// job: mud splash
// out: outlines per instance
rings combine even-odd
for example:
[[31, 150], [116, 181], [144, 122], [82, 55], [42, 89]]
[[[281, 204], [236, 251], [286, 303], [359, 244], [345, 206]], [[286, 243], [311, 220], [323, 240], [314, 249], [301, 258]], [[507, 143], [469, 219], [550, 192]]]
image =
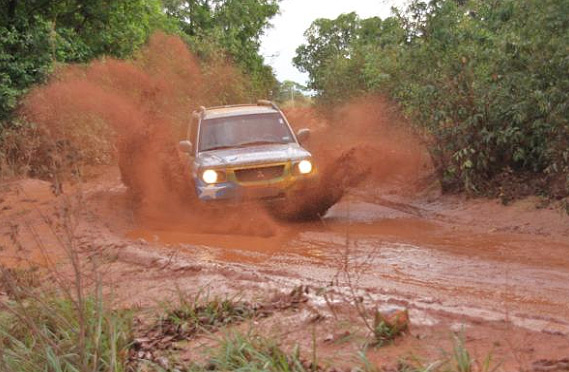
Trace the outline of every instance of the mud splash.
[[[182, 161], [175, 145], [185, 132], [193, 110], [201, 105], [213, 105], [244, 99], [240, 94], [244, 79], [238, 71], [225, 63], [211, 64], [203, 68], [181, 39], [163, 34], [155, 34], [135, 61], [121, 61], [109, 58], [94, 62], [86, 66], [72, 65], [61, 68], [47, 85], [36, 89], [26, 98], [21, 114], [38, 125], [45, 145], [44, 158], [50, 158], [46, 154], [57, 148], [57, 161], [46, 161], [55, 179], [65, 177], [69, 170], [67, 163], [60, 160], [71, 158], [72, 165], [105, 163], [117, 158], [123, 182], [128, 187], [135, 202], [138, 221], [155, 227], [174, 224], [209, 232], [230, 231], [247, 234], [257, 230], [260, 235], [273, 234], [274, 230], [268, 221], [259, 226], [258, 219], [221, 218], [216, 211], [203, 211], [195, 198], [187, 165]], [[255, 216], [266, 213], [262, 210], [251, 214]]]
[[369, 182], [372, 187], [380, 187], [387, 184], [417, 184], [421, 178], [433, 170], [426, 150], [412, 130], [409, 124], [385, 98], [376, 96], [361, 98], [338, 107], [330, 108], [326, 114], [309, 108], [290, 109], [285, 112], [295, 129], [307, 127], [313, 131], [312, 137], [305, 145], [313, 154], [320, 169], [320, 180], [317, 186], [307, 191], [296, 202], [283, 205], [279, 210], [279, 214], [291, 219], [304, 220], [323, 216], [327, 210], [339, 201], [347, 191], [364, 182]]
[[66, 66], [54, 76], [51, 83], [32, 92], [24, 104], [23, 113], [27, 118], [39, 124], [45, 138], [57, 143], [64, 141], [81, 154], [83, 163], [99, 163], [98, 155], [104, 158], [118, 158], [124, 182], [149, 203], [167, 202], [172, 195], [166, 191], [183, 191], [176, 182], [172, 167], [177, 164], [174, 140], [179, 132], [184, 130], [194, 102], [198, 103], [198, 97], [204, 96], [204, 86], [200, 66], [180, 39], [160, 34], [153, 37], [139, 59], [132, 62], [106, 59], [95, 62], [87, 66]]
[[[63, 154], [53, 165], [56, 177], [66, 169], [62, 159], [71, 158], [71, 163], [98, 164], [117, 158], [123, 183], [129, 187], [132, 197], [136, 201], [138, 222], [157, 228], [174, 225], [210, 233], [231, 233], [266, 236], [275, 235], [280, 223], [272, 219], [264, 206], [248, 206], [245, 220], [241, 209], [238, 214], [204, 208], [196, 199], [186, 161], [178, 152], [175, 143], [184, 136], [193, 110], [198, 106], [242, 102], [246, 100], [235, 86], [243, 86], [242, 74], [225, 63], [206, 71], [179, 38], [157, 33], [135, 61], [104, 59], [85, 66], [68, 66], [59, 70], [48, 85], [35, 89], [28, 97], [21, 112], [24, 116], [38, 124], [46, 141]], [[321, 216], [351, 188], [368, 179], [376, 183], [397, 178], [416, 176], [423, 164], [425, 151], [407, 130], [406, 122], [395, 115], [389, 103], [379, 97], [369, 97], [332, 110], [325, 117], [310, 109], [304, 111], [290, 110], [288, 114], [294, 126], [304, 127], [307, 118], [313, 121], [314, 138], [306, 145], [314, 154], [321, 174], [319, 184], [294, 200], [283, 203], [279, 208], [278, 217], [289, 219], [310, 219]]]

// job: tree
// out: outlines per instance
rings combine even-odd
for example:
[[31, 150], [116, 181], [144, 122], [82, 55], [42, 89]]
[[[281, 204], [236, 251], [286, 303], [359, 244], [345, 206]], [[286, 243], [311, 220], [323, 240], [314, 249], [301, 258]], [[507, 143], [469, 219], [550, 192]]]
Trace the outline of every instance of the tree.
[[309, 88], [319, 91], [323, 89], [326, 82], [326, 77], [324, 71], [330, 62], [340, 59], [347, 59], [352, 56], [353, 48], [352, 42], [356, 37], [360, 24], [359, 19], [355, 12], [347, 14], [343, 14], [334, 20], [324, 19], [318, 19], [314, 21], [304, 35], [307, 40], [307, 44], [302, 45], [297, 48], [293, 63], [301, 72], [307, 72], [309, 75]]
[[42, 81], [51, 70], [52, 58], [49, 43], [50, 29], [49, 24], [42, 22], [36, 22], [33, 26], [29, 27], [25, 33], [20, 32], [15, 26], [0, 28], [0, 132], [2, 128], [2, 122], [8, 118], [16, 107], [19, 97], [33, 84]]
[[[309, 73], [311, 87], [321, 102], [333, 103], [355, 95], [372, 91], [389, 95], [400, 104], [404, 111], [428, 137], [431, 152], [444, 187], [479, 193], [498, 192], [501, 180], [514, 178], [523, 181], [525, 189], [564, 196], [569, 193], [569, 50], [569, 2], [562, 0], [493, 1], [477, 0], [413, 0], [405, 11], [397, 11], [394, 16], [383, 20], [375, 18], [359, 20], [355, 14], [342, 15], [335, 20], [316, 20], [306, 32], [307, 43], [299, 47], [294, 62], [299, 69]], [[564, 184], [566, 189], [550, 186]]]
[[472, 192], [486, 192], [497, 177], [529, 177], [536, 186], [525, 187], [540, 192], [554, 192], [539, 189], [543, 183], [560, 184], [556, 180], [569, 176], [567, 141], [569, 130], [567, 116], [569, 108], [566, 104], [568, 97], [569, 78], [566, 74], [569, 54], [566, 36], [569, 32], [569, 4], [563, 0], [529, 1], [519, 2], [511, 0], [499, 2], [474, 1], [462, 2], [440, 0], [427, 2], [413, 1], [412, 13], [400, 14], [408, 36], [409, 43], [399, 56], [400, 69], [390, 92], [416, 121], [427, 127], [434, 139], [432, 149], [445, 185], [465, 189]]
[[396, 19], [392, 18], [385, 20], [375, 17], [362, 20], [354, 13], [340, 15], [335, 20], [321, 19], [316, 20], [304, 34], [308, 42], [297, 48], [293, 63], [300, 71], [309, 73], [309, 88], [315, 90], [321, 102], [333, 103], [354, 96], [361, 94], [369, 89], [372, 84], [364, 72], [367, 67], [368, 57], [374, 52], [381, 51], [389, 46], [396, 45], [405, 37]]
[[0, 121], [9, 118], [19, 99], [33, 83], [43, 82], [55, 63], [86, 62], [103, 55], [126, 58], [144, 44], [151, 33], [157, 29], [173, 30], [175, 26], [168, 20], [162, 10], [161, 0], [37, 0], [33, 1], [11, 0], [0, 0], [0, 27]]
[[259, 53], [261, 36], [270, 25], [270, 19], [279, 12], [279, 0], [165, 0], [165, 6], [167, 14], [177, 20], [189, 43], [196, 52], [204, 59], [217, 55], [221, 51], [233, 62], [237, 64], [250, 78], [256, 91], [262, 96], [266, 96], [275, 88], [277, 83], [271, 68], [264, 64], [264, 60]]
[[292, 105], [300, 104], [302, 105], [307, 103], [311, 100], [308, 95], [308, 88], [305, 86], [296, 82], [290, 80], [286, 80], [279, 84], [278, 89], [273, 99], [280, 104], [294, 104]]

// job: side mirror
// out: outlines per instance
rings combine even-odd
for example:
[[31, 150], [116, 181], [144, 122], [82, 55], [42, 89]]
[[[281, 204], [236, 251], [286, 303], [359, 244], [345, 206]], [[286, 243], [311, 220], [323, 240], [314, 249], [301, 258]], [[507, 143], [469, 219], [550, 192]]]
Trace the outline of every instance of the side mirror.
[[306, 128], [302, 128], [304, 129], [300, 129], [297, 133], [297, 138], [299, 142], [303, 142], [309, 138], [310, 136], [310, 130]]
[[193, 150], [193, 146], [191, 142], [187, 140], [182, 140], [184, 141], [180, 141], [178, 145], [178, 149], [182, 152], [186, 153], [191, 154]]

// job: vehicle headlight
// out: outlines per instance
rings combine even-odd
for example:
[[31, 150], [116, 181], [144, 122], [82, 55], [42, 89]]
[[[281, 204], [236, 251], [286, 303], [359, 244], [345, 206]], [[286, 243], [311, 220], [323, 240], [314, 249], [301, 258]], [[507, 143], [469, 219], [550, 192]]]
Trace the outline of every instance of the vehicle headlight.
[[217, 182], [219, 178], [218, 173], [214, 170], [209, 169], [204, 171], [203, 172], [201, 176], [201, 177], [204, 182], [208, 184], [212, 184]]
[[311, 161], [309, 160], [303, 160], [298, 163], [298, 169], [301, 175], [302, 174], [309, 174], [311, 171], [312, 173], [313, 166]]

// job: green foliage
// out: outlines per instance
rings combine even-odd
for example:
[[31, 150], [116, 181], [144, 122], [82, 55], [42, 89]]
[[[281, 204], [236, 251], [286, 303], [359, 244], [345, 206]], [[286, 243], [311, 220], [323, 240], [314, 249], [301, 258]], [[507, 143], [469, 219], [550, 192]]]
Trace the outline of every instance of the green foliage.
[[478, 371], [483, 372], [495, 372], [500, 366], [500, 364], [493, 361], [493, 356], [491, 352], [487, 354], [485, 358], [481, 362], [474, 359], [465, 344], [465, 336], [463, 331], [454, 336], [454, 341], [452, 353], [446, 353], [446, 358], [441, 365], [442, 369], [447, 371], [466, 372]]
[[[122, 59], [134, 58], [153, 32], [159, 30], [182, 36], [203, 63], [201, 71], [208, 85], [200, 98], [204, 103], [223, 104], [250, 101], [260, 98], [271, 98], [277, 91], [277, 82], [270, 67], [265, 65], [259, 53], [260, 37], [279, 8], [278, 0], [249, 0], [245, 1], [227, 0], [87, 0], [0, 0], [0, 177], [27, 173], [31, 168], [39, 175], [45, 175], [45, 169], [36, 169], [32, 159], [42, 157], [44, 163], [60, 161], [54, 158], [52, 149], [37, 145], [38, 141], [44, 144], [33, 124], [24, 122], [16, 116], [19, 103], [33, 85], [44, 83], [58, 64], [85, 63], [106, 56]], [[79, 146], [84, 157], [103, 164], [109, 160], [109, 142], [100, 135], [105, 126], [97, 118], [86, 114], [76, 119], [81, 123], [68, 139], [73, 146], [78, 138], [91, 137], [89, 141], [82, 142]]]
[[7, 14], [0, 26], [14, 26], [19, 27], [21, 32], [25, 33], [28, 26], [32, 26], [38, 22], [49, 22], [51, 26], [51, 46], [58, 62], [85, 62], [102, 55], [108, 55], [120, 58], [128, 57], [147, 40], [148, 35], [156, 29], [173, 30], [162, 10], [161, 0], [120, 0], [116, 1], [102, 0], [83, 1], [79, 0], [41, 0], [33, 1], [11, 0], [4, 0], [0, 3], [16, 3], [12, 15]]
[[16, 107], [20, 96], [25, 93], [28, 87], [35, 83], [42, 82], [51, 70], [52, 66], [52, 57], [50, 51], [50, 23], [38, 20], [32, 24], [24, 23], [17, 26], [11, 25], [0, 28], [0, 132], [2, 128], [2, 121], [7, 119]]
[[471, 372], [473, 367], [473, 361], [471, 356], [468, 350], [465, 346], [464, 336], [465, 335], [461, 334], [455, 337], [455, 342], [453, 348], [452, 357], [450, 362], [454, 364], [453, 369], [459, 372]]
[[315, 20], [305, 34], [308, 43], [297, 48], [297, 55], [293, 60], [294, 65], [301, 71], [309, 74], [310, 79], [308, 87], [319, 92], [327, 92], [322, 96], [333, 99], [337, 97], [346, 98], [345, 96], [359, 86], [359, 75], [357, 57], [355, 53], [355, 47], [351, 41], [357, 39], [360, 28], [360, 20], [354, 12], [347, 14], [340, 15], [336, 20], [320, 19]]
[[277, 82], [270, 67], [265, 65], [262, 57], [259, 53], [260, 39], [265, 29], [269, 27], [269, 20], [279, 12], [278, 0], [164, 0], [167, 14], [178, 22], [179, 26], [193, 50], [197, 52], [200, 57], [206, 61], [220, 52], [239, 66], [251, 79], [252, 87], [257, 98], [266, 98], [276, 87]]
[[[569, 5], [561, 0], [523, 2], [505, 1], [496, 6], [483, 2], [470, 2], [462, 7], [451, 1], [432, 3], [426, 11], [427, 22], [423, 26], [423, 34], [412, 39], [405, 58], [406, 74], [417, 72], [415, 80], [401, 77], [392, 89], [393, 94], [414, 118], [428, 127], [435, 139], [434, 150], [441, 162], [447, 184], [458, 182], [469, 191], [484, 191], [488, 181], [505, 172], [526, 172], [553, 177], [568, 173], [566, 153], [569, 130], [567, 96], [569, 81], [567, 74], [569, 52], [566, 35], [569, 31]], [[422, 62], [436, 59], [436, 68], [427, 70]]]
[[210, 298], [206, 295], [203, 299], [200, 291], [195, 297], [189, 300], [185, 297], [181, 296], [179, 302], [175, 307], [169, 304], [165, 317], [160, 321], [163, 323], [169, 323], [188, 330], [192, 333], [201, 330], [206, 330], [211, 331], [217, 328], [220, 328], [232, 323], [237, 323], [255, 317], [255, 312], [251, 305], [246, 302], [230, 298], [223, 299], [218, 297]]
[[145, 43], [151, 33], [158, 29], [174, 31], [175, 27], [162, 11], [161, 0], [96, 0], [87, 2], [78, 0], [39, 1], [0, 0], [0, 9], [6, 10], [0, 17], [0, 122], [10, 118], [20, 97], [34, 84], [43, 82], [56, 63], [86, 62], [104, 55], [122, 58], [128, 58]]
[[243, 335], [236, 333], [227, 336], [222, 339], [220, 347], [217, 353], [212, 359], [207, 369], [211, 370], [232, 371], [238, 370], [243, 371], [300, 372], [308, 371], [301, 362], [298, 347], [290, 355], [284, 352], [273, 339], [265, 338], [253, 335]]
[[314, 21], [310, 27], [304, 34], [308, 43], [297, 48], [297, 56], [293, 59], [293, 63], [303, 72], [308, 72], [310, 77], [310, 88], [317, 90], [322, 90], [325, 83], [325, 79], [322, 75], [325, 71], [329, 63], [339, 59], [346, 59], [350, 58], [353, 52], [352, 40], [356, 40], [359, 27], [359, 19], [355, 12], [347, 14], [342, 14], [336, 20], [322, 19], [318, 19]]
[[40, 371], [125, 371], [127, 351], [130, 341], [130, 315], [111, 311], [105, 308], [101, 299], [90, 298], [82, 304], [55, 296], [37, 294], [24, 301], [17, 301], [4, 306], [0, 314], [0, 370], [5, 371], [35, 372]]
[[370, 69], [367, 59], [371, 55], [401, 41], [405, 36], [398, 24], [393, 18], [382, 20], [376, 17], [362, 20], [354, 13], [340, 15], [336, 20], [317, 19], [305, 33], [308, 42], [297, 49], [297, 54], [293, 61], [294, 65], [302, 71], [309, 73], [309, 87], [317, 92], [321, 103], [335, 103], [364, 93], [372, 86], [377, 85], [376, 79], [381, 79], [381, 74], [365, 74], [363, 70]]
[[408, 315], [406, 311], [396, 315], [394, 319], [387, 319], [380, 311], [376, 310], [374, 315], [373, 330], [373, 340], [372, 344], [380, 347], [395, 340], [395, 338], [399, 336], [408, 329]]
[[[569, 189], [569, 46], [569, 3], [563, 0], [527, 1], [504, 0], [499, 2], [440, 0], [423, 1], [413, 0], [406, 11], [384, 20], [358, 20], [355, 15], [344, 15], [334, 20], [316, 20], [306, 33], [308, 43], [299, 48], [294, 62], [303, 71], [310, 72], [311, 85], [322, 102], [335, 102], [363, 92], [376, 92], [388, 94], [401, 104], [405, 113], [422, 129], [429, 133], [430, 149], [444, 186], [487, 194], [504, 175], [533, 175], [550, 185], [532, 190], [562, 197]], [[560, 180], [565, 180], [565, 188], [556, 186]]]

